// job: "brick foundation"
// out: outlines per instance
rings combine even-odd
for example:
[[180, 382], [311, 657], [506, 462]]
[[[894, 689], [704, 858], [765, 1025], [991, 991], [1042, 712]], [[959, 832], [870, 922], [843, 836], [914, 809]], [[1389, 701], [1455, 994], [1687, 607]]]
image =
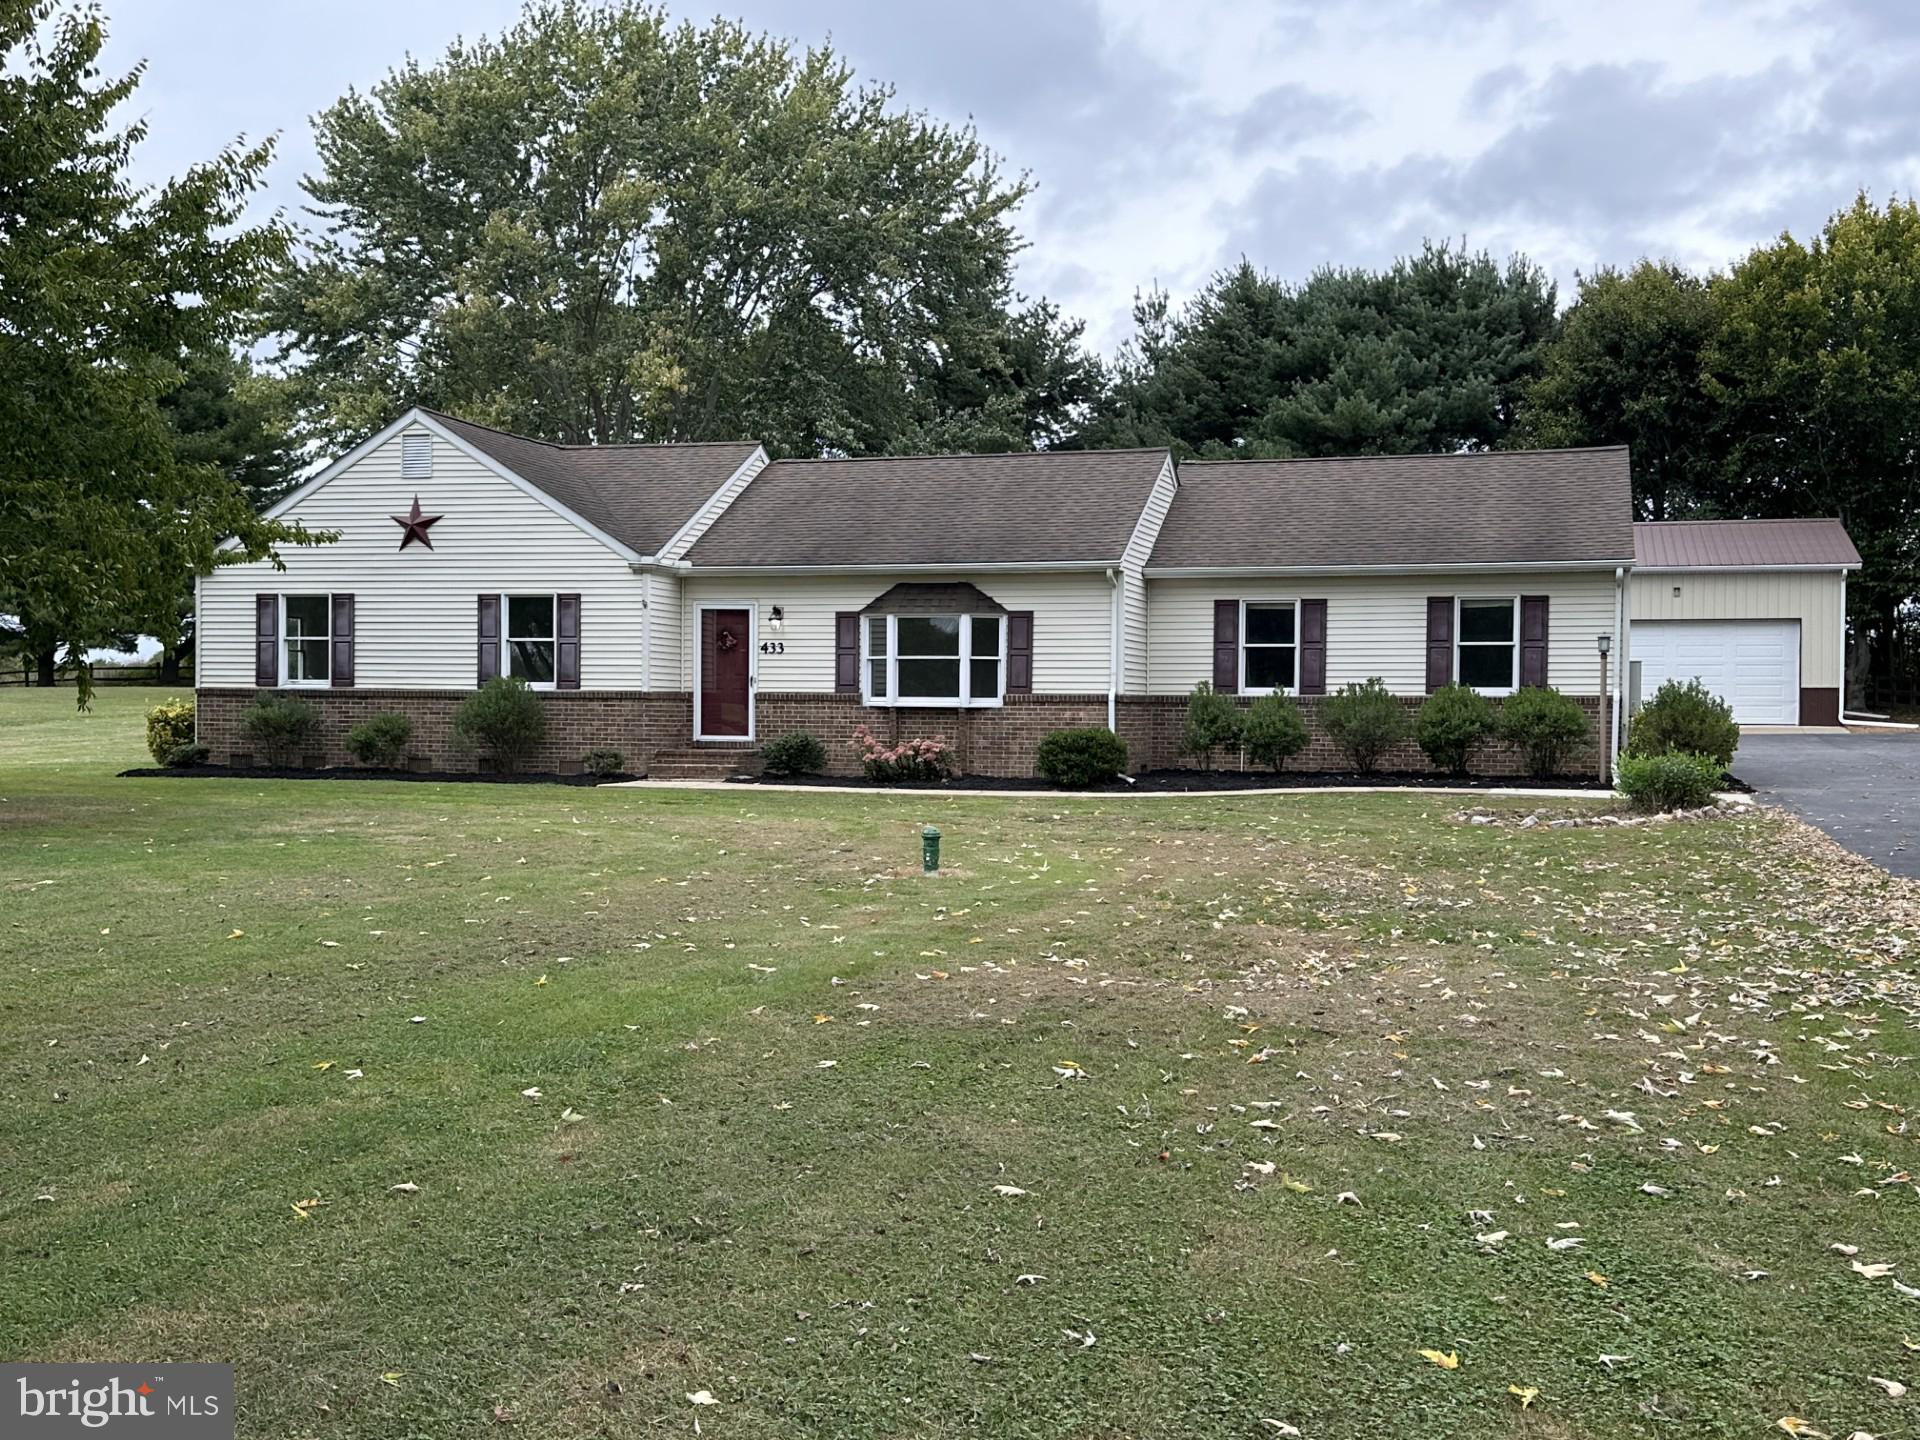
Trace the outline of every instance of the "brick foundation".
[[[1037, 744], [1051, 730], [1106, 724], [1105, 694], [1009, 696], [1001, 707], [980, 709], [865, 707], [856, 695], [819, 692], [760, 692], [756, 697], [756, 729], [762, 742], [795, 730], [811, 731], [827, 748], [829, 774], [860, 774], [851, 732], [863, 723], [882, 739], [934, 738], [953, 746], [959, 773], [1014, 777], [1032, 775]], [[660, 752], [692, 750], [692, 699], [685, 692], [559, 691], [542, 693], [548, 720], [548, 737], [525, 769], [576, 773], [587, 750], [608, 747], [621, 751], [630, 769], [643, 772]], [[319, 739], [300, 763], [310, 766], [350, 765], [344, 742], [348, 730], [380, 713], [399, 711], [413, 719], [412, 762], [416, 768], [461, 771], [478, 768], [476, 756], [455, 746], [450, 728], [454, 712], [472, 691], [319, 689], [294, 692], [320, 713]], [[1179, 751], [1187, 704], [1183, 696], [1122, 696], [1117, 703], [1117, 725], [1135, 771], [1191, 764]], [[208, 688], [197, 691], [197, 733], [215, 763], [237, 763], [251, 757], [239, 720], [257, 692], [249, 688]], [[1318, 720], [1323, 696], [1298, 700], [1311, 737], [1308, 748], [1288, 763], [1289, 770], [1346, 770], [1348, 762]], [[1592, 774], [1599, 760], [1601, 706], [1597, 696], [1574, 697], [1593, 722], [1589, 740], [1569, 761], [1574, 773]], [[1521, 758], [1508, 746], [1490, 742], [1477, 753], [1474, 773], [1495, 776], [1521, 774]], [[1432, 771], [1425, 758], [1410, 741], [1385, 757], [1380, 768], [1408, 772]], [[1221, 755], [1216, 766], [1241, 769], [1241, 757]], [[1412, 716], [1422, 697], [1400, 697]]]

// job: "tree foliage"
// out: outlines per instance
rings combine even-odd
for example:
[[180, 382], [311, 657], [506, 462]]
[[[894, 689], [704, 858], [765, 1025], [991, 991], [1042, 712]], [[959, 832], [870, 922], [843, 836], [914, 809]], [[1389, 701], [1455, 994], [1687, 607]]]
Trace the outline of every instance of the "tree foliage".
[[1708, 512], [1719, 503], [1723, 467], [1715, 403], [1708, 395], [1702, 367], [1704, 352], [1715, 331], [1715, 297], [1709, 281], [1668, 262], [1643, 261], [1627, 272], [1606, 267], [1580, 280], [1578, 294], [1555, 340], [1546, 347], [1541, 374], [1529, 385], [1513, 439], [1517, 444], [1546, 447], [1625, 444], [1629, 446], [1636, 505], [1641, 518], [1660, 520]]
[[1217, 457], [1278, 457], [1484, 449], [1502, 441], [1512, 424], [1523, 385], [1537, 372], [1542, 345], [1554, 331], [1554, 286], [1536, 266], [1517, 256], [1501, 267], [1489, 255], [1430, 244], [1382, 272], [1324, 268], [1298, 287], [1257, 271], [1248, 261], [1220, 273], [1196, 298], [1176, 312], [1165, 292], [1155, 291], [1135, 303], [1136, 336], [1124, 352], [1111, 403], [1082, 435], [1089, 444], [1173, 444], [1181, 453]]
[[169, 637], [176, 625], [179, 577], [210, 570], [224, 537], [239, 539], [233, 558], [259, 558], [304, 533], [260, 521], [243, 493], [213, 466], [180, 457], [159, 400], [182, 382], [184, 357], [225, 344], [286, 245], [279, 225], [241, 226], [241, 210], [269, 157], [269, 146], [234, 147], [152, 192], [139, 190], [126, 177], [127, 162], [145, 127], [110, 128], [111, 113], [134, 93], [141, 71], [101, 80], [97, 67], [104, 32], [98, 11], [34, 0], [0, 7], [0, 435], [0, 609], [26, 635], [62, 644], [79, 676], [82, 704], [90, 691], [84, 650], [131, 628]]
[[309, 417], [335, 445], [363, 436], [414, 401], [551, 440], [605, 442], [761, 438], [779, 453], [1026, 448], [1051, 438], [1095, 391], [1100, 370], [1052, 305], [1024, 303], [1012, 293], [1013, 213], [1028, 192], [1025, 178], [1007, 179], [973, 133], [901, 111], [888, 88], [862, 87], [828, 47], [800, 52], [729, 22], [671, 26], [663, 11], [627, 3], [602, 7], [565, 1], [535, 5], [500, 38], [455, 44], [435, 64], [398, 67], [367, 94], [351, 92], [316, 119], [320, 172], [306, 184], [325, 225], [271, 306]]

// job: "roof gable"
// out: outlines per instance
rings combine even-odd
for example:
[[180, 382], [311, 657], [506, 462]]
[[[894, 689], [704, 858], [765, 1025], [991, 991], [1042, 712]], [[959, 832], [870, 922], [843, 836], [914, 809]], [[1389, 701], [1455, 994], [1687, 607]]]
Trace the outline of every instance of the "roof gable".
[[639, 555], [652, 555], [674, 537], [761, 448], [754, 441], [591, 446], [559, 445], [518, 436], [424, 409], [418, 411], [457, 440], [555, 500], [565, 510]]
[[686, 553], [695, 568], [945, 567], [995, 565], [1119, 564], [1168, 458], [1166, 450], [1053, 451], [1000, 454], [777, 461], [770, 463]]
[[1267, 461], [1190, 462], [1181, 467], [1179, 486], [1148, 563], [1148, 569], [1269, 569], [1380, 568], [1509, 565], [1631, 564], [1634, 556], [1631, 485], [1626, 447]]

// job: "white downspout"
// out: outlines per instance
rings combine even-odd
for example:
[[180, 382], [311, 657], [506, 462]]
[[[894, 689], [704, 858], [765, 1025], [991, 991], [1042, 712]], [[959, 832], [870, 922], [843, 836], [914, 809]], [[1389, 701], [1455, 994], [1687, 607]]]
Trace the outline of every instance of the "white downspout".
[[1630, 682], [1631, 662], [1629, 633], [1630, 617], [1626, 567], [1616, 567], [1616, 608], [1613, 647], [1617, 662], [1610, 717], [1609, 764], [1610, 772], [1620, 753], [1624, 700]]
[[652, 576], [643, 572], [641, 576], [641, 602], [643, 614], [642, 643], [642, 691], [647, 692], [652, 690], [651, 651], [651, 601]]
[[1117, 698], [1120, 682], [1120, 671], [1123, 661], [1122, 625], [1123, 621], [1124, 571], [1109, 567], [1106, 573], [1113, 588], [1110, 622], [1109, 681], [1107, 699], [1107, 729], [1117, 734]]

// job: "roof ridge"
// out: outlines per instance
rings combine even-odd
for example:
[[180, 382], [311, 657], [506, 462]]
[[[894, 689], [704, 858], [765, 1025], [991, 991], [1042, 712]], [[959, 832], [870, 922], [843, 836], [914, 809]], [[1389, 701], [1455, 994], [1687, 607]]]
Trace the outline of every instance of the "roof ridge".
[[1603, 453], [1629, 450], [1626, 444], [1519, 448], [1469, 451], [1425, 451], [1384, 454], [1365, 453], [1333, 456], [1259, 457], [1227, 458], [1197, 458], [1180, 462], [1181, 466], [1228, 466], [1248, 464], [1273, 464], [1296, 465], [1332, 463], [1364, 463], [1479, 459], [1497, 456], [1520, 456]]
[[562, 451], [602, 451], [624, 449], [647, 449], [736, 447], [743, 446], [758, 448], [763, 442], [745, 439], [700, 441], [616, 442], [605, 444], [588, 444], [557, 442], [522, 434], [421, 405], [411, 407], [440, 420], [451, 420], [458, 424], [525, 443]]
[[901, 455], [807, 456], [780, 457], [770, 461], [769, 468], [775, 465], [832, 464], [887, 462], [1053, 458], [1068, 456], [1108, 456], [1165, 455], [1168, 447], [1130, 447], [1108, 448], [1102, 447], [1078, 450], [1053, 449], [995, 452], [943, 452]]
[[1674, 519], [1635, 521], [1635, 526], [1674, 525], [1770, 524], [1843, 523], [1841, 517], [1830, 515], [1799, 517], [1727, 517], [1705, 518], [1680, 520]]

